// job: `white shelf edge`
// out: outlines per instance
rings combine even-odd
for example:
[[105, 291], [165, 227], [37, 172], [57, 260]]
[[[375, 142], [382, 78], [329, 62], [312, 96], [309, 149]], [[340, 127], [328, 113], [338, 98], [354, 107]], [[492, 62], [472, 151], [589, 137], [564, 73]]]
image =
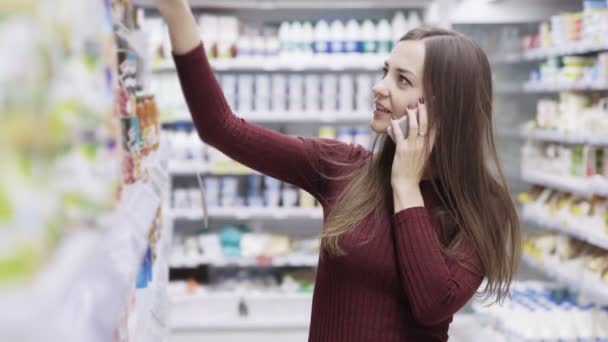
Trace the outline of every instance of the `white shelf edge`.
[[[249, 115], [236, 115], [248, 121], [259, 123], [359, 123], [368, 122], [372, 120], [371, 108], [369, 113], [362, 112], [360, 113], [342, 113], [333, 111], [329, 112], [288, 112], [290, 111], [279, 112], [257, 113], [253, 112]], [[163, 124], [170, 124], [180, 122], [193, 123], [190, 115], [182, 118], [176, 118], [172, 120], [164, 121]], [[183, 112], [188, 112], [185, 108]]]
[[527, 182], [544, 186], [558, 190], [568, 192], [587, 197], [589, 197], [595, 194], [600, 194], [604, 191], [598, 191], [594, 184], [593, 179], [580, 177], [552, 175], [538, 172], [522, 171], [522, 179]]
[[239, 257], [235, 258], [223, 257], [215, 260], [203, 257], [191, 258], [184, 258], [180, 260], [176, 258], [170, 260], [169, 264], [171, 268], [177, 268], [202, 266], [205, 265], [215, 267], [228, 267], [232, 266], [241, 267], [265, 267], [269, 268], [278, 267], [316, 267], [318, 263], [318, 255], [287, 255], [289, 256], [269, 257], [271, 261], [269, 264], [257, 262], [257, 258], [251, 257]]
[[[213, 70], [217, 72], [226, 72], [249, 71], [264, 73], [267, 72], [292, 72], [325, 71], [339, 72], [346, 71], [366, 71], [371, 72], [380, 70], [388, 56], [383, 54], [377, 55], [367, 55], [363, 54], [352, 56], [336, 54], [337, 55], [329, 54], [302, 59], [283, 57], [275, 57], [247, 58], [247, 57], [228, 59], [210, 59], [209, 61]], [[153, 74], [177, 72], [173, 60], [165, 60], [154, 63], [151, 69]]]
[[256, 330], [261, 329], [263, 330], [270, 329], [274, 330], [278, 328], [283, 329], [308, 329], [309, 325], [309, 319], [304, 318], [300, 319], [281, 320], [269, 319], [266, 320], [241, 318], [240, 319], [228, 320], [206, 321], [184, 321], [174, 320], [170, 321], [170, 329], [174, 331], [203, 330], [207, 332], [217, 330]]
[[526, 93], [540, 93], [551, 92], [574, 91], [603, 91], [608, 90], [608, 81], [583, 81], [566, 83], [548, 82], [527, 81], [523, 85], [523, 91]]
[[[311, 219], [320, 220], [324, 217], [322, 208], [306, 208], [262, 207], [210, 207], [208, 210], [208, 216], [211, 218], [234, 218], [239, 220], [258, 219], [282, 220], [291, 219]], [[170, 209], [169, 214], [175, 219], [180, 219], [199, 220], [203, 218], [203, 214], [202, 210], [192, 209]]]

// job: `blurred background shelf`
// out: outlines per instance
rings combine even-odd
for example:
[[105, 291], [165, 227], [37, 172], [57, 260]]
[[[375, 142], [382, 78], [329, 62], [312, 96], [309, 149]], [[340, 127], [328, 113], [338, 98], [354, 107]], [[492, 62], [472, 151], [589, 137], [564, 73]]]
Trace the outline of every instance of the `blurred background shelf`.
[[[302, 219], [308, 219], [318, 221], [322, 220], [323, 216], [323, 212], [321, 208], [302, 208], [262, 207], [258, 208], [254, 207], [236, 207], [232, 208], [218, 207], [210, 207], [208, 211], [209, 217], [218, 219], [251, 220], [279, 220]], [[202, 209], [195, 210], [189, 209], [171, 209], [170, 214], [174, 219], [195, 220], [203, 220], [203, 215]]]

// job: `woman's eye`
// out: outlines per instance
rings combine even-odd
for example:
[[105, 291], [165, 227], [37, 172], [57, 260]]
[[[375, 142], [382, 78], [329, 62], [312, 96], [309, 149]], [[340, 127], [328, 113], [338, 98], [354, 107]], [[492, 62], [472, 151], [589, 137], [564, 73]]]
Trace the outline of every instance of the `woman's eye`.
[[383, 78], [386, 77], [387, 73], [388, 73], [388, 69], [387, 68], [383, 68], [382, 71]]
[[402, 76], [400, 76], [399, 79], [399, 83], [402, 85], [411, 85], [411, 82], [410, 84], [409, 80]]

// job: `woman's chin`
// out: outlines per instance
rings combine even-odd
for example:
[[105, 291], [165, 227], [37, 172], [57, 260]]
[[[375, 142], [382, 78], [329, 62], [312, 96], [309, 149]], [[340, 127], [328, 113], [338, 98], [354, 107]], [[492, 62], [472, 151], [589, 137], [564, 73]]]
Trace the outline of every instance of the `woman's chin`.
[[390, 123], [384, 120], [374, 119], [370, 124], [370, 129], [374, 132], [379, 134], [382, 133], [386, 133], [386, 131]]

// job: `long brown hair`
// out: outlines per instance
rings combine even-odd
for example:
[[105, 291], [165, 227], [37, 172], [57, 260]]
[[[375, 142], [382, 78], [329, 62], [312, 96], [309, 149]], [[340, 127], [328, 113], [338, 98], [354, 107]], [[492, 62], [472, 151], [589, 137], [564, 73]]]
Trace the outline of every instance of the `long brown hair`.
[[[510, 283], [519, 263], [521, 245], [520, 224], [497, 153], [494, 137], [492, 114], [492, 83], [490, 66], [486, 55], [473, 40], [457, 32], [426, 26], [409, 31], [400, 41], [415, 40], [424, 42], [426, 49], [423, 74], [424, 94], [429, 115], [429, 131], [436, 132], [436, 139], [426, 167], [433, 175], [433, 185], [442, 202], [444, 222], [446, 216], [458, 232], [449, 240], [443, 242], [442, 249], [448, 255], [464, 261], [461, 245], [465, 241], [474, 247], [481, 263], [481, 271], [487, 279], [486, 285], [480, 294], [487, 298], [503, 299], [507, 294]], [[334, 207], [328, 215], [322, 235], [322, 246], [329, 254], [340, 255], [345, 253], [340, 246], [340, 238], [355, 228], [371, 215], [379, 216], [390, 204], [390, 180], [395, 144], [383, 134], [374, 141], [374, 149], [379, 144], [379, 151], [370, 158], [357, 162], [352, 173], [348, 175], [349, 183], [337, 199]]]

